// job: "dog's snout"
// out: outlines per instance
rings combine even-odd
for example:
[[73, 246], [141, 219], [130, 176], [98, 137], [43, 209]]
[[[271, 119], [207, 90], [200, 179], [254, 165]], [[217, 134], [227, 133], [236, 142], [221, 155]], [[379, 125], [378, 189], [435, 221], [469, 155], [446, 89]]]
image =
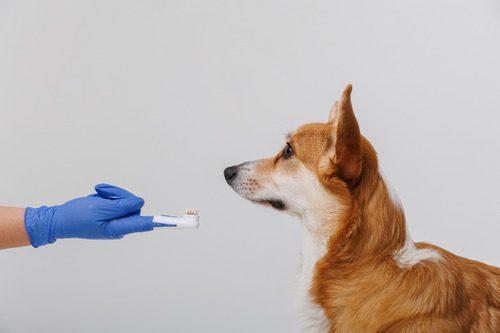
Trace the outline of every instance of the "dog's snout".
[[228, 184], [232, 184], [230, 183], [236, 178], [238, 171], [238, 167], [234, 166], [230, 166], [232, 167], [227, 167], [224, 171], [224, 176]]

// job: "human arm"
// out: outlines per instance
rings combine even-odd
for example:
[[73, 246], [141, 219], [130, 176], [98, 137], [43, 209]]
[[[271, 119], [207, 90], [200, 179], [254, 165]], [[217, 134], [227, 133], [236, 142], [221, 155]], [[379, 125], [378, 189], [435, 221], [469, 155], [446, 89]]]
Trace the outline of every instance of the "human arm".
[[8, 207], [0, 206], [0, 249], [18, 247], [30, 245], [30, 239], [25, 229], [24, 220], [25, 208], [13, 207]]
[[[140, 216], [140, 210], [144, 204], [144, 200], [121, 188], [106, 184], [100, 184], [95, 187], [96, 193], [88, 196], [71, 200], [61, 205], [48, 207], [44, 206], [37, 208], [26, 208], [24, 215], [18, 208], [5, 214], [5, 222], [0, 222], [4, 228], [0, 230], [0, 234], [5, 232], [5, 236], [1, 236], [0, 248], [30, 245], [37, 247], [52, 243], [58, 239], [67, 238], [106, 239], [118, 239], [130, 233], [148, 231], [153, 229], [152, 216]], [[29, 238], [26, 244], [26, 233]], [[22, 227], [25, 228], [23, 237]]]

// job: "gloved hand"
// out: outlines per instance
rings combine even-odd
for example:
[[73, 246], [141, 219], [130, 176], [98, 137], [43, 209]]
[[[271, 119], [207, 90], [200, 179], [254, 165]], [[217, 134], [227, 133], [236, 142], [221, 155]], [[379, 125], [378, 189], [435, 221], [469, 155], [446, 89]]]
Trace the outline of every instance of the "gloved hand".
[[107, 239], [118, 239], [129, 233], [149, 231], [153, 229], [152, 216], [140, 216], [140, 210], [144, 204], [144, 200], [121, 188], [106, 184], [99, 184], [94, 187], [97, 193], [84, 197], [71, 200], [62, 205], [49, 207], [44, 206], [37, 208], [27, 208], [25, 215], [25, 226], [31, 242], [32, 246], [37, 247], [55, 242], [57, 239], [66, 238]]

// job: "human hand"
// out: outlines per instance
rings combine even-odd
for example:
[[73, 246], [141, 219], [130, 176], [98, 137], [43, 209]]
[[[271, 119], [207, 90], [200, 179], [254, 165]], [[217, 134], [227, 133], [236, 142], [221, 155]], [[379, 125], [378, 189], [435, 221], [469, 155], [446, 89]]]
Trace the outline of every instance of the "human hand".
[[99, 184], [95, 186], [96, 194], [71, 200], [62, 205], [49, 207], [43, 206], [39, 208], [26, 208], [25, 224], [32, 246], [37, 247], [54, 242], [58, 239], [65, 238], [106, 239], [118, 239], [129, 233], [141, 232], [153, 230], [152, 216], [140, 216], [140, 210], [144, 204], [144, 200], [121, 188], [106, 184]]

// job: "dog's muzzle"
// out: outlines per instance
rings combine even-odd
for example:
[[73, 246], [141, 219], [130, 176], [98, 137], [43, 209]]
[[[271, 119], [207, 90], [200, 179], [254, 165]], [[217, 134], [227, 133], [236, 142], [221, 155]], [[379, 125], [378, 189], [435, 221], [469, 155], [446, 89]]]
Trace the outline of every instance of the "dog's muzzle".
[[282, 200], [268, 196], [264, 196], [263, 198], [259, 196], [255, 197], [254, 191], [256, 190], [255, 185], [257, 182], [253, 179], [244, 181], [243, 191], [241, 184], [237, 181], [240, 170], [242, 173], [242, 177], [245, 177], [245, 173], [250, 170], [248, 166], [248, 162], [234, 166], [231, 166], [224, 169], [224, 176], [227, 183], [240, 195], [246, 199], [260, 204], [269, 205], [277, 210], [283, 211], [287, 209], [286, 203]]

